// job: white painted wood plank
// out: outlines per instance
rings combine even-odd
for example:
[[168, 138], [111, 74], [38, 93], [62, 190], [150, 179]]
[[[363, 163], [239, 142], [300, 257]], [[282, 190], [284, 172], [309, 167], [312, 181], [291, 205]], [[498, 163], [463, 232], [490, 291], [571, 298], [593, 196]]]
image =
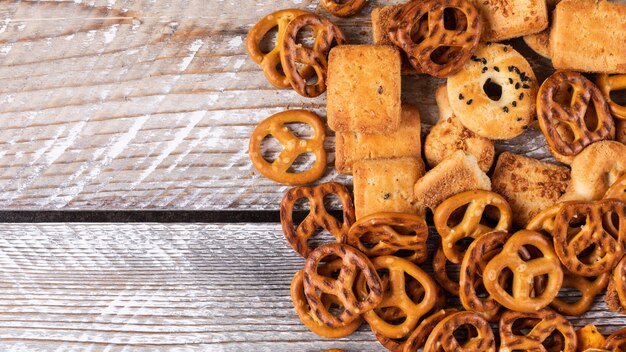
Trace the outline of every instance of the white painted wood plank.
[[[1, 224], [0, 229], [0, 350], [5, 351], [254, 351], [318, 351], [333, 347], [341, 347], [351, 351], [382, 351], [366, 326], [350, 337], [338, 340], [322, 339], [308, 331], [299, 321], [292, 307], [289, 294], [289, 286], [292, 275], [303, 266], [303, 260], [293, 252], [283, 238], [278, 224]], [[608, 312], [599, 298], [593, 310], [580, 319], [571, 319], [578, 326], [595, 322], [603, 333], [610, 333], [626, 323], [626, 319]]]

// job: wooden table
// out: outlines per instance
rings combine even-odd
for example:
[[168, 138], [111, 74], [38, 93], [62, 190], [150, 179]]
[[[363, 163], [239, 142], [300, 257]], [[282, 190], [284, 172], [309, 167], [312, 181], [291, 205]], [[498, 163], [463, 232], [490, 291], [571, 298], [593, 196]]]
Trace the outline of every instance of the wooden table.
[[[49, 211], [108, 211], [104, 213], [56, 213], [57, 223], [4, 223], [0, 225], [0, 351], [317, 351], [338, 346], [351, 351], [382, 351], [365, 326], [348, 338], [332, 342], [310, 333], [297, 319], [289, 298], [289, 280], [304, 263], [284, 241], [278, 220], [278, 202], [287, 188], [259, 176], [248, 161], [247, 142], [254, 125], [273, 113], [290, 108], [306, 108], [325, 116], [325, 96], [307, 100], [290, 91], [274, 90], [244, 51], [246, 31], [266, 14], [279, 9], [295, 7], [327, 15], [314, 0], [275, 0], [251, 1], [229, 0], [116, 0], [18, 1], [0, 2], [0, 165], [0, 204], [5, 222], [18, 211], [34, 211], [28, 219], [48, 219]], [[425, 135], [437, 118], [433, 90], [442, 80], [421, 76], [403, 78], [403, 100], [420, 107]], [[372, 7], [399, 1], [372, 0], [357, 17], [336, 19], [352, 43], [370, 42], [370, 13]], [[497, 151], [508, 150], [551, 161], [541, 132], [531, 129], [519, 138], [497, 144]], [[583, 318], [571, 319], [576, 326], [594, 322], [606, 334], [626, 323], [623, 318], [608, 313], [600, 300]], [[549, 63], [516, 40], [511, 43], [530, 59], [540, 81], [553, 71]], [[133, 211], [135, 220], [153, 209], [168, 213], [149, 213], [152, 220], [167, 219], [167, 223], [126, 223], [127, 214], [116, 211]], [[334, 180], [350, 185], [350, 178], [330, 170], [320, 182]], [[192, 210], [202, 210], [194, 219], [221, 223], [168, 223], [188, 218]], [[334, 136], [328, 131], [329, 166], [334, 164]], [[113, 222], [73, 223], [77, 216], [82, 220], [104, 218]]]

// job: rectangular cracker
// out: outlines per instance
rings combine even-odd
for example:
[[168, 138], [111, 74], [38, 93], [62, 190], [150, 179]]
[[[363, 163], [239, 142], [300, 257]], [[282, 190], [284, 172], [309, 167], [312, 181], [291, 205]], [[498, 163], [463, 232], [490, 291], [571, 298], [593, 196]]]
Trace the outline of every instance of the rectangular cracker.
[[408, 105], [402, 105], [402, 111], [401, 124], [397, 130], [387, 134], [365, 134], [356, 132], [336, 133], [336, 155], [335, 166], [338, 172], [346, 174], [352, 174], [353, 164], [358, 161], [363, 160], [388, 159], [402, 157], [410, 157], [421, 158], [421, 134], [420, 115], [419, 111], [416, 107]]
[[547, 28], [548, 24], [548, 14], [546, 0], [531, 0], [497, 1], [470, 0], [480, 13], [482, 22], [482, 28], [481, 41], [498, 41], [522, 36], [540, 32]]
[[334, 48], [330, 51], [327, 84], [327, 107], [328, 123], [331, 129], [338, 132], [383, 133], [395, 131], [400, 125], [401, 110], [400, 53], [396, 48], [390, 46], [374, 45], [343, 45]]

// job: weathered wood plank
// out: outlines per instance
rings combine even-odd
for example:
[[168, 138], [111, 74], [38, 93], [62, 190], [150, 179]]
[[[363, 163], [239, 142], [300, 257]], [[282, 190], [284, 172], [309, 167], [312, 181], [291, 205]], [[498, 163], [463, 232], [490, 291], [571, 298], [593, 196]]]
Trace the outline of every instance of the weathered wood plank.
[[[333, 347], [341, 347], [351, 351], [381, 351], [366, 326], [348, 338], [337, 340], [319, 338], [302, 326], [293, 310], [289, 295], [289, 285], [293, 274], [302, 267], [304, 261], [294, 253], [284, 240], [278, 224], [166, 224], [3, 224], [0, 228], [0, 346], [3, 351], [239, 351], [318, 351]], [[599, 298], [593, 310], [580, 319], [571, 319], [578, 326], [594, 322], [603, 333], [610, 333], [626, 323], [626, 319], [608, 312]]]

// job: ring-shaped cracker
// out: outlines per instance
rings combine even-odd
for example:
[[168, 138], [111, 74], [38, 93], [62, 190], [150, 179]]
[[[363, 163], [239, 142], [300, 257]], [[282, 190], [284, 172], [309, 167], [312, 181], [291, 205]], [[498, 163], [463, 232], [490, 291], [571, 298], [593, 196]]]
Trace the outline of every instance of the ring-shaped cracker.
[[367, 0], [350, 0], [339, 2], [335, 0], [320, 0], [320, 4], [329, 12], [334, 15], [340, 17], [347, 17], [352, 15], [358, 12], [365, 4]]
[[[434, 220], [435, 226], [442, 239], [442, 247], [447, 259], [456, 264], [460, 264], [465, 253], [465, 248], [459, 248], [456, 243], [462, 240], [470, 238], [475, 240], [484, 234], [495, 230], [506, 231], [510, 230], [512, 223], [512, 211], [510, 206], [506, 200], [500, 195], [494, 192], [479, 190], [462, 192], [447, 199], [436, 208], [434, 214]], [[494, 214], [485, 214], [488, 205], [497, 208], [499, 212], [497, 221], [494, 227], [484, 224], [486, 216]], [[450, 219], [454, 215], [461, 215], [461, 220], [457, 224], [456, 219]], [[459, 209], [466, 207], [462, 215], [458, 213]], [[454, 227], [449, 226], [450, 222], [455, 222]]]
[[[521, 350], [526, 351], [546, 351], [546, 349], [542, 344], [557, 330], [562, 336], [562, 345], [560, 350], [564, 352], [576, 352], [577, 342], [575, 331], [572, 325], [567, 319], [555, 312], [549, 309], [543, 309], [535, 312], [527, 312], [507, 311], [502, 314], [500, 321], [500, 351], [507, 351]], [[525, 320], [525, 323], [534, 322], [531, 326], [525, 328], [531, 328], [527, 334], [514, 332], [514, 324], [521, 319]]]
[[[544, 135], [550, 148], [562, 156], [572, 156], [578, 154], [586, 147], [594, 142], [615, 138], [615, 125], [608, 106], [599, 89], [590, 81], [579, 73], [570, 71], [557, 71], [542, 83], [537, 96], [537, 116], [540, 128]], [[564, 86], [572, 87], [572, 97], [570, 102], [556, 102], [557, 96]], [[564, 138], [563, 132], [559, 132], [559, 128], [566, 128], [570, 133], [566, 134], [574, 138]], [[594, 116], [592, 120], [589, 115]]]
[[[437, 351], [454, 352], [473, 351], [496, 352], [496, 345], [492, 329], [488, 322], [477, 313], [466, 311], [461, 311], [447, 316], [438, 323], [433, 329], [424, 346], [423, 352], [433, 352]], [[471, 325], [476, 331], [477, 335], [468, 338], [467, 342], [461, 344], [453, 334], [453, 332], [464, 325]]]
[[617, 119], [626, 120], [626, 106], [619, 104], [612, 100], [610, 95], [611, 91], [626, 90], [626, 74], [609, 75], [607, 74], [598, 74], [596, 81], [598, 87], [602, 93], [604, 97], [610, 108], [612, 115]]

